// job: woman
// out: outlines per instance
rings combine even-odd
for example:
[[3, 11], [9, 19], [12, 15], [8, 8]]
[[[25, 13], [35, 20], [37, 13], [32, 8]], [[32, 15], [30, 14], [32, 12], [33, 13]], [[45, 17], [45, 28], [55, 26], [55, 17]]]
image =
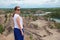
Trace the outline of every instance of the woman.
[[13, 19], [14, 21], [14, 34], [15, 40], [24, 40], [24, 35], [23, 30], [24, 32], [23, 27], [23, 20], [21, 16], [19, 16], [20, 12], [20, 7], [18, 6], [17, 5], [14, 9], [15, 11]]

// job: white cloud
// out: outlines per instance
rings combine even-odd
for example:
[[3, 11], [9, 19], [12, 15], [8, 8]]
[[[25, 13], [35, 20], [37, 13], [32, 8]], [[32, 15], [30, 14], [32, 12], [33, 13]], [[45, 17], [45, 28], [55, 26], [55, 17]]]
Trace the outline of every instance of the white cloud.
[[8, 6], [14, 4], [19, 5], [23, 5], [21, 6], [26, 5], [28, 6], [29, 5], [46, 5], [47, 4], [51, 6], [55, 5], [56, 6], [60, 6], [59, 2], [60, 4], [60, 0], [0, 0], [0, 5], [4, 6]]
[[51, 3], [56, 3], [60, 1], [58, 0], [23, 0], [22, 2], [26, 4], [40, 4]]
[[15, 0], [0, 0], [1, 1], [0, 4], [1, 5], [6, 5], [7, 6], [13, 4], [21, 4], [23, 2]]

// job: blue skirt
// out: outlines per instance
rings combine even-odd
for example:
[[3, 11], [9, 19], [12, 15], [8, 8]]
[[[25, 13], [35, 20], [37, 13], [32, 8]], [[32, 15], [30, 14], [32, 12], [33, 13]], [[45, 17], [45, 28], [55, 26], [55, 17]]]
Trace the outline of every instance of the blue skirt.
[[[22, 35], [20, 29], [16, 28], [14, 28], [14, 34], [15, 40], [24, 40], [24, 35]], [[24, 33], [24, 29], [22, 29], [23, 31]]]

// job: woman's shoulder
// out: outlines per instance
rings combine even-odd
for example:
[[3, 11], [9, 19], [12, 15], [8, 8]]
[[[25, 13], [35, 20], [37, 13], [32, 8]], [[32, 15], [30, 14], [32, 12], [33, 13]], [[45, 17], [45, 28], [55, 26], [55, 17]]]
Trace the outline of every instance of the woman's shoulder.
[[17, 14], [15, 14], [15, 16], [20, 16]]
[[14, 18], [20, 17], [18, 14], [16, 14], [15, 13]]

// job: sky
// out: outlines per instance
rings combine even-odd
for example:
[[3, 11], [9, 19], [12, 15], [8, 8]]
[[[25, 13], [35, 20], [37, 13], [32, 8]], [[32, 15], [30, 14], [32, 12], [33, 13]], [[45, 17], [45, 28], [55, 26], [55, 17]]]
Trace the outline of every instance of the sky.
[[20, 6], [22, 8], [51, 8], [56, 7], [60, 7], [60, 0], [0, 0], [0, 8], [14, 8], [16, 6]]

